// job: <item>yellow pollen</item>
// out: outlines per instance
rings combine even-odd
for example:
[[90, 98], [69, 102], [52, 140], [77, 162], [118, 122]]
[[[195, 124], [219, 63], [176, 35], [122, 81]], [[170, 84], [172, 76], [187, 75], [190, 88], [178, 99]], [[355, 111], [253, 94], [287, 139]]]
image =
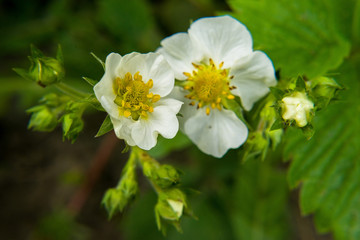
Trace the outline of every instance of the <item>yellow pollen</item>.
[[232, 100], [236, 97], [231, 94], [231, 90], [235, 88], [230, 86], [230, 82], [229, 69], [222, 69], [224, 62], [219, 63], [221, 64], [216, 65], [213, 59], [209, 58], [207, 63], [192, 63], [194, 68], [191, 73], [187, 72], [183, 73], [187, 78], [183, 85], [184, 90], [188, 90], [188, 94], [185, 97], [192, 100], [189, 104], [193, 106], [197, 103], [197, 108], [206, 107], [205, 111], [208, 116], [210, 113], [211, 109], [217, 109], [221, 110], [223, 105], [222, 102], [228, 99]]
[[231, 99], [229, 100], [235, 99], [235, 96], [230, 94], [226, 97], [229, 99]]
[[209, 115], [210, 113], [210, 108], [208, 107], [206, 107], [206, 114]]
[[153, 104], [161, 99], [160, 95], [159, 95], [149, 91], [153, 86], [153, 80], [149, 79], [145, 84], [142, 77], [138, 71], [132, 77], [132, 73], [127, 72], [123, 78], [120, 77], [114, 78], [113, 89], [116, 96], [114, 103], [118, 105], [119, 110], [119, 114], [127, 118], [130, 117], [134, 120], [138, 120], [140, 117], [144, 118], [148, 118], [148, 112], [154, 112]]

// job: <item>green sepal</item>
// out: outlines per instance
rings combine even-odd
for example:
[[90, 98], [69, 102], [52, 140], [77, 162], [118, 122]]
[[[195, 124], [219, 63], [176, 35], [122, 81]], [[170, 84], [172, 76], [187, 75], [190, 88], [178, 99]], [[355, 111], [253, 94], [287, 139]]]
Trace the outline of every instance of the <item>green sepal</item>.
[[276, 119], [272, 125], [270, 129], [270, 131], [279, 129], [283, 129], [285, 126], [284, 121], [281, 119]]
[[100, 103], [94, 94], [92, 94], [87, 97], [82, 99], [82, 102], [88, 103], [89, 104], [94, 108], [97, 110], [105, 112], [105, 110]]
[[36, 47], [35, 46], [34, 44], [30, 44], [30, 51], [33, 58], [37, 58], [44, 57], [44, 55], [41, 50]]
[[273, 96], [278, 100], [280, 100], [284, 97], [285, 93], [284, 91], [278, 88], [274, 87], [270, 87], [270, 91]]
[[33, 81], [33, 80], [29, 73], [25, 69], [19, 68], [13, 68], [12, 70], [16, 72], [17, 74], [23, 78], [28, 80]]
[[56, 58], [60, 63], [61, 64], [63, 65], [64, 63], [64, 59], [61, 45], [59, 43], [56, 55]]
[[31, 108], [27, 110], [27, 113], [32, 113], [28, 126], [28, 129], [31, 129], [36, 131], [47, 132], [53, 131], [57, 125], [58, 121], [56, 115], [47, 107], [43, 105], [39, 105]]
[[96, 84], [99, 82], [88, 77], [82, 77], [86, 82], [92, 86], [96, 85]]
[[125, 145], [124, 149], [120, 152], [123, 154], [129, 152], [130, 148], [130, 146], [125, 142], [127, 141], [124, 141]]
[[98, 57], [92, 52], [90, 54], [101, 64], [105, 72], [105, 63]]
[[315, 129], [314, 128], [311, 124], [307, 124], [307, 125], [301, 128], [307, 140], [310, 140], [314, 134], [315, 133]]
[[112, 130], [113, 130], [113, 125], [112, 123], [109, 115], [107, 115], [105, 119], [100, 127], [100, 128], [96, 135], [95, 136], [95, 137], [99, 137], [107, 133]]
[[306, 85], [304, 80], [302, 76], [298, 76], [296, 80], [296, 84], [295, 91], [304, 91], [306, 89]]

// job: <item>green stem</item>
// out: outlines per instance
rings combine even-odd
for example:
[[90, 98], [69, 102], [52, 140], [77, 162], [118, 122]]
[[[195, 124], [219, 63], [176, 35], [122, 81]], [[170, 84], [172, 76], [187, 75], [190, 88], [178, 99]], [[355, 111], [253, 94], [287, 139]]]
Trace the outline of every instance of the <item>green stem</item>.
[[[136, 147], [132, 147], [132, 154], [136, 155], [136, 159], [138, 160], [138, 164], [140, 165], [143, 170], [144, 168], [144, 163], [149, 162], [153, 162], [155, 166], [160, 164], [148, 154], [148, 153], [141, 149], [135, 146]], [[158, 195], [162, 192], [162, 190], [155, 182], [150, 179], [144, 174], [145, 178], [146, 176], [148, 180], [155, 191]]]
[[124, 167], [122, 176], [119, 181], [118, 186], [118, 188], [121, 184], [122, 180], [127, 178], [129, 175], [133, 175], [135, 174], [136, 164], [137, 157], [135, 152], [132, 151], [126, 164]]
[[54, 84], [56, 88], [57, 88], [64, 93], [78, 100], [85, 98], [89, 96], [90, 95], [83, 92], [77, 90], [64, 83], [61, 82], [59, 83]]

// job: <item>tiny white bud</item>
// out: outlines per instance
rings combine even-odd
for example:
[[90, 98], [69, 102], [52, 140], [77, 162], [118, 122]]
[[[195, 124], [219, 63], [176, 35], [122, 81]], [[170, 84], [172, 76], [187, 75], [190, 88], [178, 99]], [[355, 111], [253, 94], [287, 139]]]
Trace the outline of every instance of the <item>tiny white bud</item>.
[[300, 127], [303, 127], [307, 125], [310, 111], [314, 108], [314, 103], [308, 99], [308, 98], [305, 93], [297, 92], [296, 92], [291, 95], [283, 98], [282, 100], [283, 104], [283, 111], [282, 118], [285, 120], [295, 120], [297, 125]]
[[182, 215], [184, 204], [183, 202], [169, 199], [167, 199], [168, 204], [169, 204], [178, 217], [181, 217]]

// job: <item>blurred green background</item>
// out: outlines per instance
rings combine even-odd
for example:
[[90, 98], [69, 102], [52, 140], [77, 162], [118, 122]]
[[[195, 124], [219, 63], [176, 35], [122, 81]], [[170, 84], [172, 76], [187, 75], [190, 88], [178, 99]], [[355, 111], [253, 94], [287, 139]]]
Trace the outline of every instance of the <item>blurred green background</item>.
[[[141, 192], [135, 202], [122, 214], [109, 221], [106, 212], [99, 204], [106, 189], [116, 185], [126, 158], [121, 152], [124, 146], [110, 134], [98, 139], [93, 138], [106, 115], [89, 111], [85, 118], [85, 129], [75, 144], [61, 141], [61, 129], [51, 133], [40, 133], [28, 131], [26, 109], [34, 105], [44, 93], [54, 89], [44, 89], [19, 77], [12, 71], [13, 67], [27, 68], [29, 64], [27, 57], [30, 53], [29, 47], [32, 43], [49, 56], [55, 56], [57, 45], [61, 44], [65, 60], [66, 80], [77, 87], [91, 91], [89, 87], [82, 79], [83, 75], [98, 80], [103, 74], [102, 68], [89, 53], [93, 52], [103, 60], [111, 52], [126, 54], [134, 51], [141, 52], [155, 51], [163, 38], [177, 32], [186, 31], [192, 21], [205, 16], [212, 16], [230, 9], [225, 1], [216, 0], [54, 0], [0, 0], [0, 59], [0, 140], [1, 157], [0, 164], [0, 239], [155, 239], [298, 239], [331, 239], [331, 236], [320, 236], [316, 234], [310, 217], [302, 218], [299, 213], [296, 190], [290, 193], [285, 178], [286, 164], [269, 161], [264, 162], [254, 161], [243, 165], [239, 162], [237, 152], [232, 151], [220, 160], [203, 155], [182, 136], [178, 136], [179, 146], [170, 146], [175, 150], [167, 157], [167, 144], [152, 151], [160, 160], [175, 165], [184, 172], [183, 186], [201, 191], [190, 195], [190, 203], [199, 220], [185, 218], [182, 225], [184, 233], [178, 233], [172, 228], [164, 238], [156, 227], [153, 207], [156, 202], [156, 196], [147, 182], [140, 175]], [[82, 190], [89, 193], [82, 204], [76, 201], [78, 194], [83, 194]], [[72, 216], [69, 209], [76, 209]], [[109, 157], [102, 159], [107, 153]]]

